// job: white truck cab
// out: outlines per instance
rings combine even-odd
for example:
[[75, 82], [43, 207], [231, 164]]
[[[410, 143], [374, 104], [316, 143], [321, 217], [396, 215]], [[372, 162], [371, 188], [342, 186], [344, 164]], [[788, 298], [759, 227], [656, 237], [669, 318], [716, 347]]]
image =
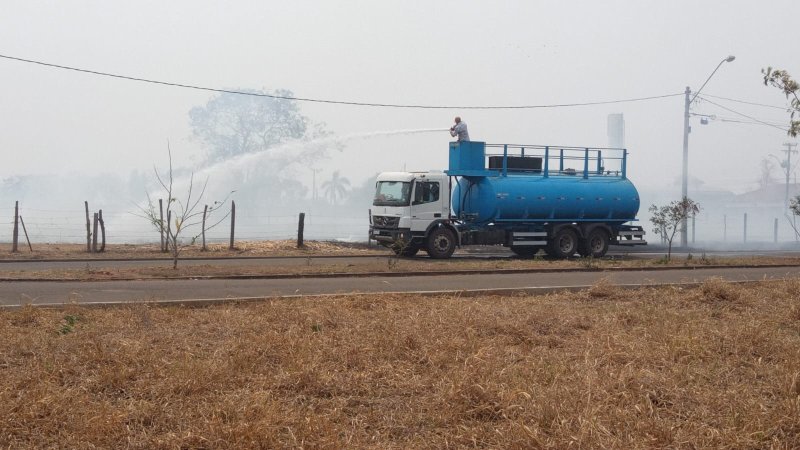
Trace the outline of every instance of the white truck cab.
[[[387, 172], [379, 174], [376, 184], [376, 191], [370, 215], [370, 236], [381, 244], [392, 249], [398, 254], [411, 257], [424, 247], [432, 257], [449, 257], [453, 252], [457, 244], [457, 232], [450, 222], [450, 191], [449, 178], [444, 172]], [[440, 227], [443, 231], [434, 233]]]

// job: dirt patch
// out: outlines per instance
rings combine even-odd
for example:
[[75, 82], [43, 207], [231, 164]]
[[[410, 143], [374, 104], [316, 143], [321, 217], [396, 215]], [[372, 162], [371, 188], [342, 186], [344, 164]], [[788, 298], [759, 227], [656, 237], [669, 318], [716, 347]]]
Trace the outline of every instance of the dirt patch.
[[623, 291], [604, 281], [584, 292], [529, 296], [462, 298], [375, 295], [323, 300], [305, 299], [195, 308], [140, 305], [110, 309], [37, 309], [29, 307], [0, 314], [0, 387], [0, 445], [4, 447], [265, 448], [429, 448], [458, 447], [521, 448], [799, 448], [800, 354], [798, 279], [741, 286], [715, 280], [693, 289], [653, 288]]

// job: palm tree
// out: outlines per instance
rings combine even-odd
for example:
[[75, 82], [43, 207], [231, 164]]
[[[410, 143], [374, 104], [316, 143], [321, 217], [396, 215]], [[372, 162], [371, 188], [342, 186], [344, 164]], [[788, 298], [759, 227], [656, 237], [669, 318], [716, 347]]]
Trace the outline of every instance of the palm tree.
[[340, 176], [339, 171], [334, 171], [330, 180], [324, 182], [321, 186], [325, 193], [325, 197], [329, 199], [335, 207], [337, 199], [342, 199], [347, 193], [350, 186], [350, 181], [345, 177]]

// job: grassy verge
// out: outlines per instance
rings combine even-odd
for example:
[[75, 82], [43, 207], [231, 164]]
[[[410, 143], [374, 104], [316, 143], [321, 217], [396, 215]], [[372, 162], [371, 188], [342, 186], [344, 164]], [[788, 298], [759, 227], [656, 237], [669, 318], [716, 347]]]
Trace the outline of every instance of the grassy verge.
[[[234, 250], [230, 250], [227, 244], [209, 244], [206, 251], [202, 251], [200, 245], [187, 246], [181, 253], [181, 257], [227, 257], [260, 256], [352, 255], [364, 254], [384, 253], [385, 249], [374, 246], [369, 247], [362, 243], [351, 244], [340, 242], [314, 241], [306, 241], [303, 249], [296, 248], [296, 241], [281, 240], [279, 241], [237, 241]], [[10, 253], [10, 243], [7, 251], [0, 252], [0, 259], [5, 260], [75, 259], [142, 258], [169, 258], [170, 254], [160, 252], [158, 243], [152, 244], [110, 244], [103, 253], [87, 253], [85, 244], [49, 244], [34, 244], [34, 252], [29, 252], [27, 247], [21, 246], [18, 253]]]
[[741, 286], [710, 279], [697, 289], [653, 288], [627, 291], [602, 282], [580, 293], [496, 298], [357, 297], [332, 300], [273, 301], [261, 304], [224, 305], [194, 309], [142, 305], [116, 309], [24, 309], [0, 312], [4, 326], [0, 330], [0, 444], [4, 447], [264, 448], [289, 447], [431, 448], [473, 446], [501, 448], [677, 448], [798, 448], [800, 437], [800, 279]]
[[153, 263], [140, 267], [116, 267], [113, 262], [87, 264], [84, 268], [66, 269], [37, 269], [15, 270], [0, 265], [0, 279], [53, 279], [86, 280], [151, 279], [200, 277], [295, 275], [311, 275], [315, 274], [385, 272], [390, 273], [427, 272], [450, 272], [458, 270], [544, 270], [567, 269], [601, 270], [674, 267], [679, 268], [699, 268], [713, 266], [767, 265], [800, 265], [800, 258], [754, 257], [742, 257], [675, 259], [669, 262], [653, 259], [629, 259], [625, 258], [556, 260], [503, 258], [499, 259], [470, 259], [434, 260], [426, 258], [409, 259], [386, 256], [377, 260], [372, 258], [341, 261], [307, 258], [284, 262], [280, 265], [257, 264], [249, 261], [238, 261], [234, 264], [210, 263], [199, 265], [181, 263], [176, 271], [171, 268], [171, 262]]

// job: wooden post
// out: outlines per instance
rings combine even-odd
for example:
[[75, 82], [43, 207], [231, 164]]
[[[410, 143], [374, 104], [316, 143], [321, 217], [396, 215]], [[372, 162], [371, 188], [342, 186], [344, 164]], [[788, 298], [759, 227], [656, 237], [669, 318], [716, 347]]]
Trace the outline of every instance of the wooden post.
[[29, 247], [29, 249], [32, 253], [33, 252], [31, 243], [25, 226], [24, 221], [21, 215], [20, 214], [19, 219], [21, 224]]
[[102, 210], [103, 209], [99, 210], [99, 223], [101, 231], [101, 235], [102, 239], [101, 241], [100, 252], [104, 252], [106, 244], [106, 236], [104, 222], [103, 217]]
[[12, 242], [12, 253], [18, 252], [18, 224], [19, 216], [18, 205], [18, 201], [15, 202], [14, 215], [13, 237]]
[[89, 214], [88, 201], [85, 201], [86, 226], [86, 233], [87, 233], [86, 237], [87, 241], [87, 252], [90, 253], [92, 252], [91, 245], [91, 230], [90, 225]]
[[206, 227], [206, 219], [207, 215], [208, 205], [205, 205], [204, 208], [202, 219], [202, 246], [201, 251], [207, 251], [205, 235]]
[[233, 250], [234, 248], [234, 242], [235, 220], [235, 201], [232, 200], [231, 205], [232, 203], [231, 210], [231, 226], [230, 233], [229, 250]]
[[778, 218], [775, 218], [774, 221], [774, 243], [777, 243], [778, 241]]
[[[166, 244], [164, 252], [168, 252], [170, 247], [172, 239], [171, 232], [171, 210], [167, 209], [167, 215], [166, 240]], [[176, 246], [177, 242], [172, 242], [172, 245]]]
[[[373, 225], [372, 220], [371, 209], [368, 209], [369, 222], [368, 222], [371, 227]], [[371, 234], [368, 229], [368, 235], [367, 246], [370, 247], [371, 247], [371, 243], [372, 239], [371, 238]]]
[[692, 218], [692, 244], [696, 243], [695, 242], [695, 219], [696, 217], [693, 213]]
[[747, 213], [744, 213], [744, 223], [743, 238], [743, 242], [746, 243], [747, 241]]
[[93, 213], [93, 221], [92, 244], [92, 253], [96, 253], [98, 250], [98, 234], [99, 218], [98, 213]]
[[159, 208], [160, 214], [159, 218], [160, 230], [160, 243], [161, 247], [160, 248], [163, 253], [165, 250], [164, 227], [163, 201], [163, 199], [159, 199]]
[[297, 248], [302, 248], [304, 245], [304, 225], [305, 213], [301, 212], [300, 214], [299, 212], [298, 232], [297, 239]]

